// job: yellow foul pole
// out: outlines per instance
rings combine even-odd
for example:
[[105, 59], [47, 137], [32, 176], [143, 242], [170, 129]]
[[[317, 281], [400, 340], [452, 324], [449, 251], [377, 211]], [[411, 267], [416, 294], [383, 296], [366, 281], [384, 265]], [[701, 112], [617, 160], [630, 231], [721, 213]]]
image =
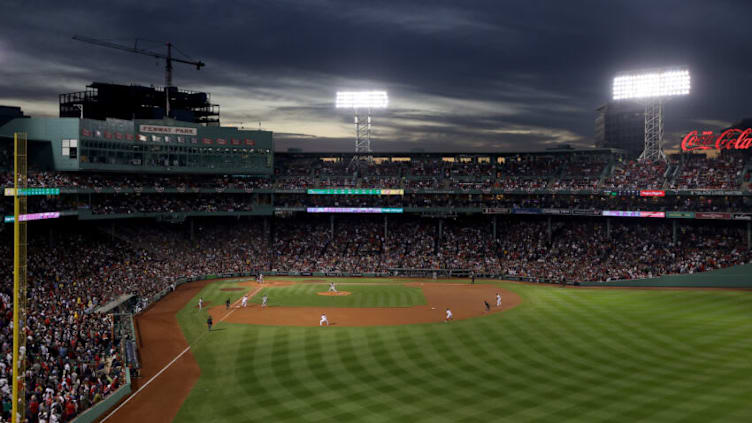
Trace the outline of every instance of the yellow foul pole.
[[26, 283], [27, 267], [26, 222], [20, 222], [20, 216], [27, 213], [27, 199], [25, 195], [20, 195], [27, 186], [27, 144], [26, 133], [14, 133], [14, 140], [14, 260], [13, 321], [13, 345], [12, 412], [11, 422], [20, 423], [24, 420], [25, 412], [25, 400], [24, 387], [26, 336], [20, 331], [25, 327], [26, 317]]

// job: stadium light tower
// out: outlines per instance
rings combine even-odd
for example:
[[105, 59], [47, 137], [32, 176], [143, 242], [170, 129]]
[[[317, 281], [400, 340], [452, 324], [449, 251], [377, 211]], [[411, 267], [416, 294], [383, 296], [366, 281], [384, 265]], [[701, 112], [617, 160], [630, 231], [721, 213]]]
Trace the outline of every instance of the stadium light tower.
[[690, 73], [686, 67], [654, 69], [620, 74], [613, 79], [613, 100], [617, 101], [624, 100], [636, 100], [641, 102], [645, 105], [644, 120], [644, 149], [639, 160], [652, 162], [666, 159], [663, 149], [663, 103], [670, 97], [690, 94]]
[[356, 133], [355, 142], [355, 154], [354, 161], [360, 155], [364, 154], [370, 157], [371, 149], [370, 137], [371, 133], [371, 113], [372, 109], [382, 109], [387, 107], [388, 103], [388, 97], [386, 91], [338, 91], [336, 97], [336, 108], [348, 108], [353, 110]]

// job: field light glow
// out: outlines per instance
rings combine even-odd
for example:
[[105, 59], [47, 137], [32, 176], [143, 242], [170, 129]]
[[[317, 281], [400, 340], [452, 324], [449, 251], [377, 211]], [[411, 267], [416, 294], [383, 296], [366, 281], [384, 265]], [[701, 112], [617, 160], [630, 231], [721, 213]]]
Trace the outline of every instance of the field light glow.
[[613, 85], [613, 99], [616, 100], [685, 95], [689, 94], [690, 90], [690, 75], [688, 69], [673, 69], [654, 72], [621, 75], [614, 78]]
[[361, 91], [357, 92], [349, 91], [342, 91], [337, 92], [336, 101], [336, 108], [386, 108], [388, 104], [388, 97], [386, 91]]

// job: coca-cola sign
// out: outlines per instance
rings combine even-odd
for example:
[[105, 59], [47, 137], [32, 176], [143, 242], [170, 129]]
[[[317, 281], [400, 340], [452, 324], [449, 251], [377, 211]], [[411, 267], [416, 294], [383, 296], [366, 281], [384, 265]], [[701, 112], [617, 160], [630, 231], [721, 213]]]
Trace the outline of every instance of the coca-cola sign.
[[711, 131], [703, 131], [700, 133], [693, 131], [687, 134], [682, 140], [681, 147], [683, 151], [709, 150], [713, 149], [720, 150], [731, 150], [750, 149], [752, 146], [752, 127], [745, 130], [735, 129], [729, 129], [717, 136]]

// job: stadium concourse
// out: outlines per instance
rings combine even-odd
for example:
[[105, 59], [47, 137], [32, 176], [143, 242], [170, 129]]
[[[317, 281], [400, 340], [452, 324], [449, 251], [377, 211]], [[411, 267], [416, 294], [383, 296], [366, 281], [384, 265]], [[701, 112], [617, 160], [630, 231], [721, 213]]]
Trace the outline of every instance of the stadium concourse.
[[[748, 157], [727, 155], [711, 158], [684, 155], [647, 167], [610, 151], [598, 151], [508, 155], [491, 159], [481, 154], [405, 154], [352, 169], [347, 158], [321, 154], [276, 154], [273, 175], [175, 175], [135, 173], [58, 172], [37, 168], [30, 173], [29, 187], [61, 188], [61, 196], [29, 196], [29, 212], [60, 211], [70, 216], [56, 222], [34, 222], [29, 231], [29, 317], [25, 332], [27, 339], [27, 416], [30, 422], [68, 421], [121, 386], [130, 365], [124, 346], [129, 338], [111, 315], [94, 311], [125, 294], [134, 294], [130, 312], [138, 313], [180, 278], [224, 273], [295, 272], [394, 273], [394, 269], [453, 270], [498, 277], [522, 277], [554, 283], [649, 278], [667, 274], [699, 272], [752, 262], [746, 220], [750, 206], [749, 186], [752, 169]], [[3, 422], [10, 415], [12, 254], [10, 225], [2, 227], [3, 278], [0, 299], [1, 332], [0, 389]], [[307, 207], [356, 207], [399, 208], [404, 214], [375, 215], [306, 214]], [[671, 212], [698, 219], [638, 219], [602, 216], [601, 210]], [[310, 188], [405, 190], [399, 195], [309, 195]], [[4, 154], [2, 185], [11, 187], [8, 154]], [[2, 204], [4, 215], [13, 214], [9, 196]], [[641, 196], [640, 190], [659, 190], [660, 196]], [[552, 217], [530, 210], [560, 210]]]

